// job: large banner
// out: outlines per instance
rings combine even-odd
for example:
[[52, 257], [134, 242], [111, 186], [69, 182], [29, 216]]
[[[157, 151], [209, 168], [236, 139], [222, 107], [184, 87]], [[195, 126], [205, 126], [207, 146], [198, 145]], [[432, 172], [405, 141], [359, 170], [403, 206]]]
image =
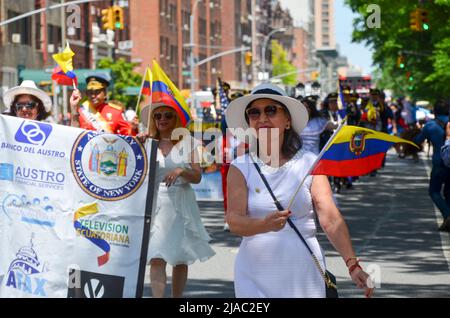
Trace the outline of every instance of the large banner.
[[201, 183], [192, 185], [193, 189], [194, 189], [197, 201], [224, 201], [223, 195], [222, 184], [222, 176], [220, 171], [216, 171], [214, 172], [206, 173], [202, 173], [202, 178]]
[[146, 151], [143, 146], [131, 137], [97, 133], [69, 127], [14, 118], [0, 115], [0, 297], [142, 297], [154, 183], [155, 156], [151, 151]]

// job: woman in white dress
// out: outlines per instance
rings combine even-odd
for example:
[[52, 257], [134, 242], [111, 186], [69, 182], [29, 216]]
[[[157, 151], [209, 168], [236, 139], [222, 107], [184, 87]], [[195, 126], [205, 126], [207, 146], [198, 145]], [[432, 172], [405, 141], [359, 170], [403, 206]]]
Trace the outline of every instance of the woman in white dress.
[[[167, 279], [166, 272], [167, 263], [173, 266], [172, 277], [172, 297], [177, 298], [182, 297], [188, 274], [188, 266], [198, 260], [205, 261], [215, 254], [209, 244], [210, 238], [202, 222], [194, 191], [190, 185], [200, 183], [201, 179], [201, 170], [196, 149], [199, 146], [188, 133], [179, 141], [173, 140], [172, 132], [177, 128], [181, 128], [181, 122], [176, 112], [172, 107], [161, 104], [153, 104], [151, 109], [150, 132], [147, 136], [159, 141], [157, 159], [158, 165], [156, 182], [159, 186], [156, 208], [153, 213], [148, 254], [150, 262], [150, 278], [153, 297], [158, 298], [164, 297]], [[141, 140], [146, 137], [140, 135]]]
[[[288, 218], [294, 223], [319, 261], [322, 270], [326, 268], [324, 257], [316, 237], [315, 211], [316, 211], [322, 228], [349, 268], [349, 275], [359, 288], [364, 288], [366, 297], [371, 297], [373, 290], [367, 285], [369, 276], [361, 267], [352, 246], [348, 229], [343, 218], [333, 202], [331, 189], [326, 176], [309, 176], [298, 194], [290, 210], [279, 211], [255, 167], [254, 162], [259, 166], [278, 200], [284, 208], [288, 207], [291, 198], [316, 157], [313, 153], [301, 149], [300, 133], [307, 123], [308, 117], [305, 107], [297, 100], [289, 97], [281, 88], [271, 84], [261, 84], [249, 94], [234, 101], [227, 107], [226, 118], [229, 128], [252, 128], [256, 138], [263, 139], [261, 129], [267, 128], [269, 132], [265, 144], [259, 140], [259, 149], [266, 149], [268, 158], [279, 158], [278, 162], [273, 160], [265, 163], [260, 159], [265, 156], [250, 153], [238, 158], [232, 163], [228, 176], [228, 206], [227, 221], [232, 232], [243, 237], [235, 263], [235, 297], [254, 298], [305, 297], [325, 297], [325, 283], [306, 247], [291, 227], [286, 225]], [[279, 145], [277, 149], [272, 142], [279, 137]]]

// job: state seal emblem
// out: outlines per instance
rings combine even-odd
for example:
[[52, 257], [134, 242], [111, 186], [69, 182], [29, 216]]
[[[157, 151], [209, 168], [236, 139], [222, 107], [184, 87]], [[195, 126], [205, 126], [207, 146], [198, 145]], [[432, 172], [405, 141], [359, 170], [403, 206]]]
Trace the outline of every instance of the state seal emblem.
[[71, 152], [71, 165], [74, 176], [78, 184], [86, 193], [95, 198], [107, 201], [116, 201], [124, 199], [131, 195], [139, 189], [143, 182], [147, 173], [148, 163], [145, 150], [142, 145], [130, 136], [122, 136], [90, 131], [81, 134], [75, 142]]

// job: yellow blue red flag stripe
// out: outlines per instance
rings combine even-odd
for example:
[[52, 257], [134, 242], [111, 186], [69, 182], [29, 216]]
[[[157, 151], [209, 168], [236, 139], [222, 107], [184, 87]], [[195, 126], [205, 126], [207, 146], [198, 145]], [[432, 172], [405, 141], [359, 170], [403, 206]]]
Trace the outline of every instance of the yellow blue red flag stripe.
[[339, 132], [328, 146], [314, 169], [312, 171], [311, 175], [325, 175], [338, 177], [359, 176], [367, 174], [381, 167], [385, 153], [389, 150], [391, 146], [397, 143], [408, 143], [417, 147], [414, 143], [400, 138], [361, 127], [351, 126], [344, 126]]
[[144, 80], [142, 88], [142, 94], [147, 96], [151, 96], [152, 94], [152, 75], [151, 71], [149, 67], [147, 67], [146, 70], [144, 78]]
[[53, 71], [52, 77], [58, 84], [63, 85], [71, 86], [74, 81], [77, 86], [77, 80], [76, 75], [73, 71], [73, 57], [75, 54], [70, 48], [68, 42], [66, 47], [62, 53], [55, 54], [52, 56], [55, 61], [58, 65]]
[[177, 113], [184, 128], [188, 125], [191, 120], [191, 116], [189, 108], [185, 100], [181, 94], [178, 89], [164, 72], [156, 61], [154, 59], [153, 64], [153, 74], [152, 97], [152, 104], [154, 105], [160, 103], [168, 106], [173, 108]]

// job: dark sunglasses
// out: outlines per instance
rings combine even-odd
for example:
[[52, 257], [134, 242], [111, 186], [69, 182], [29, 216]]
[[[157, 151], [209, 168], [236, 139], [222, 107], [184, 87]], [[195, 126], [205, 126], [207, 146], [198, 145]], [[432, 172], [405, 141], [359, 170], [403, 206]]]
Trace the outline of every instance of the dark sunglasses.
[[[278, 109], [283, 109], [283, 107], [278, 105], [269, 105], [264, 108], [264, 113], [267, 117], [272, 118], [276, 116], [278, 112]], [[257, 108], [250, 108], [246, 110], [246, 113], [249, 119], [253, 120], [257, 120], [259, 119], [261, 115], [261, 111]]]
[[37, 107], [39, 103], [31, 101], [30, 102], [22, 103], [16, 103], [14, 107], [15, 107], [16, 110], [22, 110], [24, 107], [27, 110], [31, 110]]
[[90, 95], [97, 95], [101, 93], [102, 91], [103, 93], [103, 89], [97, 89], [95, 90], [87, 90], [87, 94]]
[[154, 119], [159, 121], [160, 120], [164, 117], [164, 119], [169, 120], [173, 119], [175, 116], [176, 115], [172, 112], [164, 112], [162, 113], [154, 113], [153, 117]]

